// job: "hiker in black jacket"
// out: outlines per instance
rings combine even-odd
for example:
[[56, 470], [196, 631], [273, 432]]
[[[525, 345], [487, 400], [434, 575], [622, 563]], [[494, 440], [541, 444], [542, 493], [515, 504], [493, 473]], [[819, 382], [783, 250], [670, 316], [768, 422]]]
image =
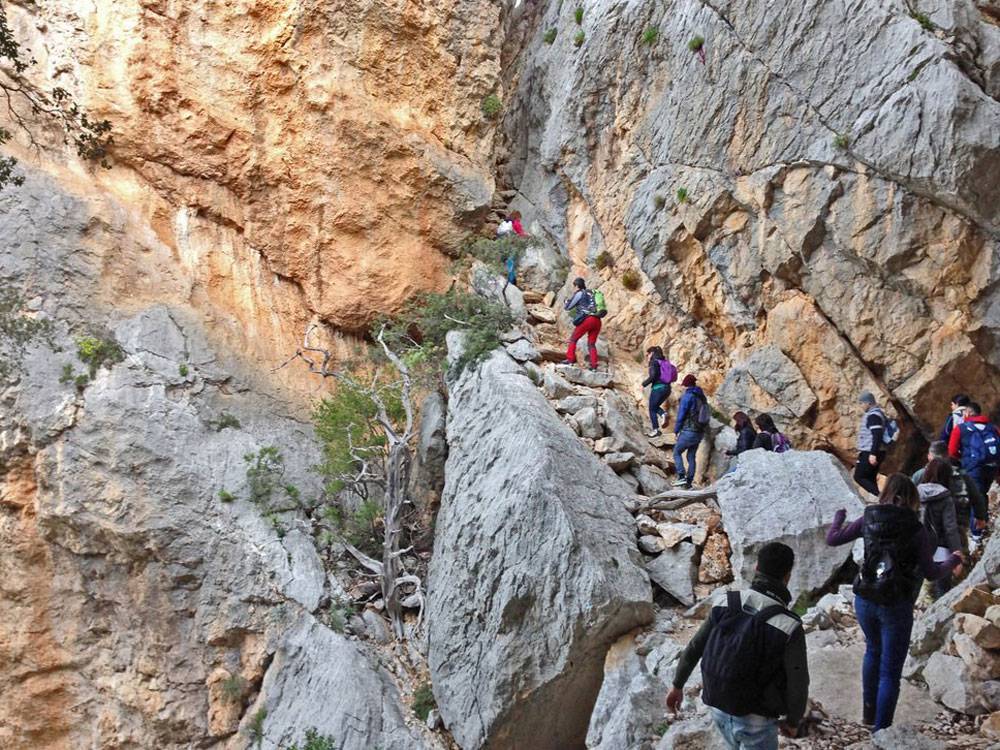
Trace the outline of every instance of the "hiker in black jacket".
[[749, 416], [744, 411], [736, 411], [733, 416], [734, 428], [737, 433], [737, 442], [734, 449], [726, 451], [727, 455], [734, 456], [753, 448], [757, 437], [757, 433], [754, 428]]
[[794, 562], [794, 551], [786, 545], [773, 541], [763, 546], [758, 554], [756, 574], [749, 590], [729, 592], [725, 600], [713, 607], [709, 616], [681, 654], [667, 699], [667, 707], [676, 713], [683, 701], [683, 686], [701, 659], [703, 680], [702, 700], [709, 706], [716, 726], [728, 746], [734, 750], [777, 750], [779, 729], [786, 736], [794, 737], [806, 709], [809, 681], [804, 632], [800, 620], [788, 608], [792, 598], [787, 588]]

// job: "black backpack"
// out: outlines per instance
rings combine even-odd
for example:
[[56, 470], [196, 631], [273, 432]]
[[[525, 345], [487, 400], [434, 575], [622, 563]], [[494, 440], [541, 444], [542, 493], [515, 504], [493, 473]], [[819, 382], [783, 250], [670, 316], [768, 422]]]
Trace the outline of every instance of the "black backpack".
[[753, 713], [767, 715], [762, 705], [762, 696], [765, 688], [779, 678], [784, 668], [784, 649], [787, 644], [787, 636], [781, 631], [767, 625], [768, 620], [778, 614], [785, 614], [798, 620], [797, 616], [782, 605], [776, 604], [751, 613], [744, 610], [739, 591], [729, 591], [727, 597], [727, 608], [718, 618], [711, 631], [702, 656], [701, 665], [703, 677], [703, 702], [732, 715], [742, 716]]
[[916, 537], [922, 524], [916, 514], [908, 509], [890, 505], [877, 505], [866, 508], [864, 515], [863, 535], [864, 541], [864, 559], [855, 581], [854, 593], [874, 603], [886, 605], [899, 603], [908, 599], [915, 599], [922, 579], [917, 572], [918, 556]]

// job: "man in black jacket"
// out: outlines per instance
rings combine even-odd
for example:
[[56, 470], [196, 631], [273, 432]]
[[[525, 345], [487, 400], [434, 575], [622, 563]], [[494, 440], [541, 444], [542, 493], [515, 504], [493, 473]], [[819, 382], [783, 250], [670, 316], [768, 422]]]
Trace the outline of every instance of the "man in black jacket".
[[777, 750], [779, 729], [786, 736], [795, 736], [807, 704], [809, 680], [804, 632], [799, 618], [787, 609], [792, 599], [787, 587], [794, 561], [794, 553], [787, 545], [773, 542], [762, 547], [758, 555], [756, 574], [749, 590], [728, 593], [727, 599], [713, 608], [709, 616], [681, 654], [667, 701], [667, 707], [676, 713], [683, 699], [683, 687], [698, 662], [702, 662], [703, 683], [702, 700], [709, 706], [716, 726], [728, 746], [734, 750]]

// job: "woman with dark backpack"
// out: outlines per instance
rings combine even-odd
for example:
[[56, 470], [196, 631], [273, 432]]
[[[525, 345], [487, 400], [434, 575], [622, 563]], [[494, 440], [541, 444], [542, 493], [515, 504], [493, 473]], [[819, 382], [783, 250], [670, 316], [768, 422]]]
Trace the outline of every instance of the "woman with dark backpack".
[[738, 411], [733, 414], [734, 429], [737, 433], [737, 442], [735, 448], [726, 452], [727, 455], [734, 456], [753, 448], [757, 439], [757, 435], [749, 416], [744, 412]]
[[[917, 487], [922, 507], [922, 522], [936, 544], [935, 561], [946, 559], [950, 553], [965, 551], [964, 541], [960, 532], [955, 501], [950, 490], [952, 478], [952, 468], [949, 462], [936, 458], [928, 464]], [[935, 581], [932, 589], [935, 600], [947, 592], [952, 587], [952, 578], [950, 574]]]
[[854, 584], [856, 615], [867, 642], [862, 671], [863, 693], [863, 722], [875, 731], [891, 726], [899, 694], [900, 679], [908, 650], [913, 622], [913, 610], [923, 579], [937, 580], [960, 568], [963, 558], [955, 552], [942, 562], [934, 562], [934, 543], [918, 516], [920, 504], [917, 488], [907, 476], [898, 473], [891, 476], [879, 496], [878, 504], [867, 507], [862, 517], [845, 526], [846, 510], [838, 510], [826, 536], [827, 545], [839, 546], [864, 537], [864, 559]]
[[661, 436], [660, 419], [666, 413], [661, 407], [671, 393], [671, 383], [677, 379], [677, 368], [666, 358], [661, 347], [654, 346], [647, 349], [648, 359], [648, 376], [642, 383], [642, 387], [650, 386], [649, 405], [649, 413], [652, 429], [648, 434], [649, 438]]

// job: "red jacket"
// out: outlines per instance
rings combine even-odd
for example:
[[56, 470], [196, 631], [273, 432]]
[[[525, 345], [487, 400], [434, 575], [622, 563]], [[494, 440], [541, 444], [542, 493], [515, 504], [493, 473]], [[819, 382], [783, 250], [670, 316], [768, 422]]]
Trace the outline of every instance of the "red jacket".
[[[953, 428], [949, 438], [948, 447], [949, 456], [954, 459], [959, 459], [961, 451], [961, 424]], [[987, 416], [971, 416], [965, 418], [965, 422], [989, 424], [989, 419]], [[1000, 431], [997, 435], [1000, 436]]]
[[526, 232], [524, 230], [520, 219], [514, 219], [511, 221], [514, 233], [519, 236], [526, 236]]

